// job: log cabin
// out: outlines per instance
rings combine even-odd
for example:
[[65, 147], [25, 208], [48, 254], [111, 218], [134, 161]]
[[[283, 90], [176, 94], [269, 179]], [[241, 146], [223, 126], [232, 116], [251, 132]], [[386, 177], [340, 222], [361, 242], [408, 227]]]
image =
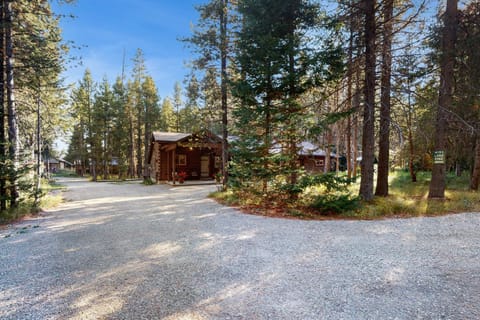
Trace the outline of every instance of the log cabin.
[[185, 175], [187, 180], [201, 180], [214, 179], [215, 175], [221, 171], [222, 159], [222, 139], [208, 130], [203, 130], [195, 133], [152, 132], [150, 147], [148, 162], [150, 177], [155, 183], [166, 182], [171, 182], [175, 183], [182, 179], [181, 176]]

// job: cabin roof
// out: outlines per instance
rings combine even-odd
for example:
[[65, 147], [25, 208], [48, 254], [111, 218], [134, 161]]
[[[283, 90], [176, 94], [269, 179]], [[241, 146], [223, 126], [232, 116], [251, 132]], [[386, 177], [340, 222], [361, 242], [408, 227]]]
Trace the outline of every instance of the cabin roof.
[[191, 135], [190, 133], [186, 133], [166, 132], [160, 132], [156, 131], [158, 132], [153, 132], [153, 137], [154, 141], [159, 142], [177, 142]]
[[[326, 156], [326, 151], [322, 149], [310, 142], [306, 141], [300, 143], [299, 148], [300, 146], [299, 155], [309, 156]], [[332, 157], [336, 157], [336, 153], [331, 152], [330, 155]]]

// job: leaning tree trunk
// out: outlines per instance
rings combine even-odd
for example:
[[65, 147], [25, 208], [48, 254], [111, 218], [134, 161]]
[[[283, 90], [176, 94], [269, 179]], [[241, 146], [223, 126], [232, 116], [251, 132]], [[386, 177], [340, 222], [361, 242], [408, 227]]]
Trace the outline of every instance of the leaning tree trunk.
[[19, 162], [19, 151], [18, 128], [17, 121], [16, 104], [14, 90], [14, 62], [12, 28], [13, 17], [12, 0], [7, 0], [5, 6], [5, 35], [6, 57], [7, 96], [8, 127], [9, 159], [11, 163], [11, 169], [9, 170], [10, 190], [10, 203], [11, 207], [17, 207], [18, 192], [17, 187], [18, 181], [17, 181]]
[[375, 47], [376, 33], [375, 10], [376, 0], [364, 0], [365, 20], [365, 74], [364, 97], [365, 101], [364, 105], [363, 122], [362, 151], [361, 174], [360, 190], [359, 193], [362, 199], [368, 201], [373, 199], [374, 169], [374, 145], [375, 141], [374, 130], [374, 124], [375, 116], [374, 112], [375, 96], [375, 70], [376, 64]]
[[428, 197], [435, 198], [444, 199], [446, 182], [445, 183], [446, 167], [446, 136], [447, 114], [447, 109], [451, 106], [454, 87], [454, 72], [455, 52], [457, 17], [457, 0], [447, 0], [447, 4], [445, 16], [445, 23], [442, 38], [442, 48], [441, 67], [440, 84], [438, 106], [435, 128], [435, 148], [434, 161]]
[[392, 55], [391, 51], [392, 47], [393, 25], [393, 0], [386, 0], [384, 4], [384, 24], [383, 37], [382, 60], [381, 91], [380, 122], [379, 145], [378, 170], [376, 190], [375, 193], [378, 196], [387, 196], [389, 191], [388, 188], [389, 162], [390, 136], [391, 90], [391, 81]]

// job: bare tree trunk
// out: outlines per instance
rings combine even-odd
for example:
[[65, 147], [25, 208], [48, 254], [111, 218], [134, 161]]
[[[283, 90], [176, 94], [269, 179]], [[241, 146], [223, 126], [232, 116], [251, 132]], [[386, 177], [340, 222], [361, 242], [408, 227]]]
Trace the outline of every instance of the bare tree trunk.
[[136, 177], [138, 178], [142, 176], [143, 165], [142, 162], [143, 158], [142, 153], [142, 140], [143, 138], [141, 120], [142, 116], [139, 112], [138, 116], [137, 133], [137, 140], [136, 149], [137, 147], [136, 156], [137, 165], [136, 170]]
[[6, 159], [6, 144], [7, 144], [5, 132], [5, 103], [4, 105], [5, 92], [4, 81], [5, 83], [4, 68], [4, 63], [5, 59], [4, 50], [5, 46], [4, 41], [5, 27], [4, 18], [4, 13], [5, 1], [1, 0], [0, 3], [1, 6], [0, 11], [0, 161], [2, 164], [0, 167], [0, 212], [5, 211], [7, 207], [6, 198], [7, 194], [6, 185], [6, 175], [4, 162]]
[[324, 168], [324, 173], [326, 173], [330, 172], [331, 166], [331, 159], [330, 154], [331, 156], [332, 135], [331, 131], [328, 129], [327, 128], [326, 137], [325, 157]]
[[480, 135], [477, 134], [475, 141], [474, 165], [473, 170], [470, 181], [470, 189], [473, 190], [477, 191], [479, 189], [480, 177]]
[[363, 119], [362, 151], [361, 174], [360, 190], [359, 193], [363, 200], [369, 201], [373, 199], [374, 169], [374, 146], [375, 142], [374, 129], [375, 113], [374, 115], [375, 93], [375, 70], [376, 64], [375, 47], [376, 33], [375, 10], [376, 0], [364, 0], [363, 5], [365, 12], [365, 78], [364, 97], [365, 101]]
[[93, 137], [93, 131], [92, 110], [92, 106], [91, 95], [92, 89], [89, 85], [87, 89], [88, 91], [88, 99], [87, 103], [88, 107], [88, 137], [90, 144], [90, 154], [89, 165], [91, 169], [92, 180], [97, 182], [97, 163], [96, 144]]
[[13, 16], [12, 7], [12, 0], [7, 0], [5, 8], [5, 22], [6, 24], [5, 29], [6, 60], [7, 93], [8, 123], [9, 156], [12, 165], [9, 176], [10, 184], [10, 202], [12, 208], [17, 206], [18, 193], [17, 186], [18, 183], [17, 178], [19, 163], [19, 146], [17, 121], [16, 104], [14, 90], [14, 62], [13, 49], [12, 26], [12, 14]]
[[361, 91], [360, 74], [360, 70], [359, 65], [356, 65], [356, 74], [355, 79], [356, 85], [352, 103], [355, 110], [353, 121], [353, 142], [352, 140], [353, 148], [353, 178], [356, 178], [358, 173], [358, 162], [357, 160], [359, 155], [358, 150], [358, 143], [359, 139], [358, 135], [359, 131], [359, 121], [358, 116], [359, 118], [360, 103]]
[[445, 183], [446, 167], [446, 141], [447, 109], [451, 106], [454, 87], [454, 71], [455, 53], [456, 35], [458, 4], [458, 0], [447, 0], [447, 4], [445, 16], [442, 43], [441, 71], [440, 80], [439, 99], [435, 129], [435, 148], [434, 161], [428, 197], [444, 199], [446, 182]]
[[343, 132], [343, 126], [340, 126], [338, 123], [337, 126], [337, 130], [335, 146], [336, 150], [336, 159], [335, 157], [336, 162], [335, 165], [335, 169], [336, 175], [338, 175], [340, 170], [340, 133]]
[[220, 18], [221, 48], [221, 98], [222, 120], [222, 185], [224, 190], [227, 190], [228, 178], [228, 158], [229, 154], [228, 149], [228, 111], [227, 88], [228, 77], [227, 76], [227, 62], [228, 40], [227, 34], [228, 16], [228, 0], [222, 0], [222, 5]]
[[36, 166], [36, 184], [35, 188], [36, 188], [34, 196], [34, 207], [39, 205], [41, 186], [41, 168], [42, 164], [41, 149], [41, 113], [40, 108], [41, 104], [40, 97], [40, 89], [37, 94], [37, 116], [36, 139], [36, 159], [37, 157]]
[[409, 170], [412, 182], [417, 182], [417, 179], [414, 166], [414, 148], [413, 135], [411, 127], [408, 128], [408, 132], [409, 154], [410, 152], [409, 161]]
[[129, 153], [128, 157], [129, 161], [129, 176], [130, 178], [134, 178], [135, 174], [135, 148], [134, 143], [135, 139], [134, 134], [134, 126], [132, 116], [130, 113], [129, 118]]
[[383, 38], [382, 59], [381, 92], [380, 123], [379, 146], [378, 168], [377, 181], [375, 195], [380, 196], [388, 196], [389, 157], [390, 139], [391, 87], [392, 51], [393, 21], [393, 14], [394, 0], [385, 0], [383, 12], [384, 20]]
[[[412, 115], [413, 109], [412, 111], [411, 97], [412, 93], [409, 89], [408, 96], [408, 100], [407, 123], [408, 138], [409, 148], [409, 170], [412, 182], [417, 182], [416, 171], [415, 173], [414, 162], [414, 158], [415, 154], [414, 151], [413, 128], [413, 119]], [[407, 78], [408, 88], [410, 88], [410, 80], [408, 79]]]

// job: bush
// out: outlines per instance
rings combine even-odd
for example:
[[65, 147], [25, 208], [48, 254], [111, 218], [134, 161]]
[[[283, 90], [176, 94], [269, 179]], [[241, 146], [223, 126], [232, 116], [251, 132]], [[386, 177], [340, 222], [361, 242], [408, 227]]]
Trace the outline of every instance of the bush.
[[310, 205], [311, 208], [313, 208], [323, 214], [336, 214], [355, 210], [360, 207], [360, 197], [352, 197], [347, 194], [324, 194], [316, 197]]
[[148, 185], [146, 186], [157, 184], [150, 178], [152, 177], [148, 177], [144, 179], [143, 182], [144, 185]]

